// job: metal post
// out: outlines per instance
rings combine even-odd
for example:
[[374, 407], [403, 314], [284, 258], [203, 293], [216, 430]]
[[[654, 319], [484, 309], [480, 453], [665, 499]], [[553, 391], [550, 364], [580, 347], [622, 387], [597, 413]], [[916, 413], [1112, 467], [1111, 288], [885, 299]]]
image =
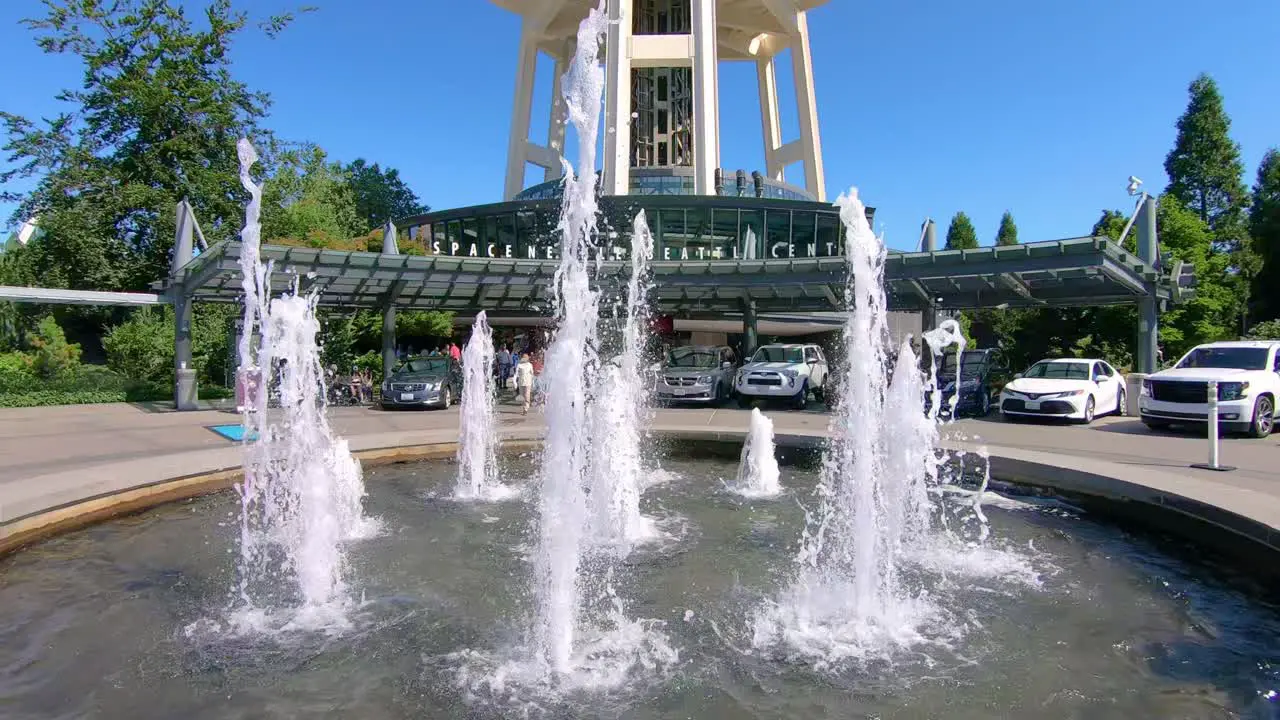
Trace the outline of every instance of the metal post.
[[758, 343], [758, 323], [754, 301], [750, 299], [743, 299], [743, 344], [744, 360], [754, 354]]
[[[1147, 293], [1139, 302], [1137, 372], [1148, 374], [1157, 372], [1158, 326], [1158, 311], [1154, 283], [1144, 283]], [[1147, 197], [1141, 204], [1138, 212], [1137, 231], [1138, 257], [1150, 266], [1155, 266], [1158, 255], [1158, 243], [1156, 221], [1156, 198]]]
[[[396, 300], [404, 285], [404, 280], [397, 280], [392, 282], [389, 292], [384, 299], [382, 337], [383, 373], [384, 380], [390, 377], [395, 368], [397, 359], [396, 354], [396, 336], [395, 332], [396, 316]], [[382, 256], [398, 255], [397, 229], [389, 220], [384, 228], [383, 246], [381, 252]]]
[[1207, 382], [1207, 434], [1209, 443], [1208, 464], [1193, 464], [1191, 467], [1217, 471], [1230, 471], [1236, 468], [1219, 464], [1219, 442], [1218, 383], [1215, 379]]
[[198, 395], [197, 376], [193, 364], [191, 336], [192, 310], [192, 300], [180, 278], [181, 269], [193, 259], [194, 214], [185, 199], [177, 204], [175, 241], [171, 263], [171, 282], [170, 287], [175, 314], [175, 377], [174, 400], [176, 409], [182, 411], [198, 409]]
[[[937, 252], [937, 237], [936, 224], [931, 218], [925, 220], [922, 236], [921, 249], [925, 252]], [[937, 328], [937, 309], [934, 300], [930, 297], [927, 306], [922, 312], [921, 332], [927, 332]]]

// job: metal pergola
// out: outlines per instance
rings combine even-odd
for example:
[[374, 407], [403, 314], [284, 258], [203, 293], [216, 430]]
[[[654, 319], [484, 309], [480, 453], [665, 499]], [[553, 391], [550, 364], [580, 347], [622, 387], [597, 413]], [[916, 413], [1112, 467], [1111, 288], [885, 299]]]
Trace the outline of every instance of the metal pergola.
[[[1177, 267], [1164, 273], [1103, 237], [1086, 237], [1001, 247], [888, 254], [883, 265], [889, 309], [903, 311], [1004, 307], [1083, 306], [1133, 303], [1153, 295], [1157, 301], [1178, 300], [1191, 291], [1191, 276]], [[282, 291], [296, 283], [317, 294], [320, 306], [452, 311], [458, 313], [545, 314], [558, 261], [390, 254], [267, 245], [261, 248], [262, 259], [273, 261], [272, 286]], [[738, 313], [749, 300], [758, 312], [828, 311], [842, 309], [847, 266], [842, 256], [775, 260], [693, 260], [652, 262], [653, 296], [659, 313], [672, 314]], [[236, 302], [241, 298], [240, 242], [222, 242], [190, 261], [157, 289], [165, 293], [182, 292], [195, 301]], [[605, 294], [622, 291], [630, 273], [629, 262], [602, 261], [594, 279]]]

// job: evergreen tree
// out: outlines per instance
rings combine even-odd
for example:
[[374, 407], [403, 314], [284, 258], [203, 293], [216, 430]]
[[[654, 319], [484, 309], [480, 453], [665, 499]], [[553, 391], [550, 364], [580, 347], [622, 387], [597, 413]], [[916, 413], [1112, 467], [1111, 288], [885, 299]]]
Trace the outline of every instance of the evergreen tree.
[[1167, 155], [1164, 166], [1171, 181], [1165, 192], [1177, 198], [1181, 206], [1196, 213], [1217, 237], [1218, 242], [1238, 242], [1245, 223], [1245, 213], [1251, 200], [1245, 186], [1239, 146], [1229, 137], [1230, 121], [1216, 84], [1209, 76], [1201, 74], [1189, 86], [1190, 99], [1186, 110], [1177, 122], [1178, 133], [1174, 149]]
[[976, 249], [979, 245], [975, 229], [971, 221], [963, 211], [955, 213], [951, 221], [946, 236], [945, 249], [949, 250], [960, 249]]
[[1265, 320], [1280, 318], [1280, 150], [1273, 148], [1266, 153], [1259, 166], [1254, 190], [1250, 232], [1254, 250], [1260, 261], [1258, 272], [1254, 277], [1253, 308], [1254, 318]]
[[1242, 333], [1246, 324], [1253, 279], [1258, 270], [1257, 259], [1250, 248], [1247, 210], [1252, 201], [1243, 179], [1243, 169], [1239, 147], [1229, 136], [1230, 119], [1225, 110], [1222, 97], [1215, 82], [1207, 75], [1201, 74], [1188, 86], [1189, 100], [1186, 110], [1177, 122], [1176, 145], [1166, 158], [1165, 169], [1171, 181], [1165, 193], [1176, 198], [1181, 207], [1196, 213], [1211, 233], [1215, 250], [1227, 253], [1236, 304], [1234, 312]]
[[996, 246], [1003, 246], [1018, 245], [1018, 240], [1017, 227], [1010, 212], [1006, 211], [1002, 216], [995, 242]]
[[357, 211], [365, 226], [365, 232], [382, 227], [388, 221], [428, 212], [428, 208], [399, 176], [398, 170], [391, 168], [382, 169], [377, 163], [370, 165], [363, 159], [358, 159], [344, 167], [355, 195]]

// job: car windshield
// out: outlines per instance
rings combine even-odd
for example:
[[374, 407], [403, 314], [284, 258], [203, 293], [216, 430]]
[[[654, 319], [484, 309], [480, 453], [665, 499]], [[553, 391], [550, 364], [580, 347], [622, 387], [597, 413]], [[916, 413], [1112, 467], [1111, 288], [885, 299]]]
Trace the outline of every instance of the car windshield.
[[394, 371], [398, 374], [416, 374], [433, 373], [442, 374], [447, 372], [449, 368], [450, 359], [442, 357], [440, 358], [418, 358], [407, 361]]
[[1024, 377], [1030, 378], [1088, 380], [1090, 376], [1089, 370], [1090, 364], [1086, 362], [1041, 362], [1035, 364], [1024, 373]]
[[769, 362], [800, 363], [804, 362], [802, 350], [798, 348], [787, 348], [775, 346], [771, 347], [767, 346], [758, 349], [752, 358], [752, 362], [761, 363]]
[[681, 347], [672, 350], [668, 353], [667, 360], [668, 367], [683, 368], [712, 368], [718, 366], [718, 354], [714, 349], [704, 348]]
[[[979, 352], [965, 352], [962, 359], [961, 370], [962, 377], [974, 377], [980, 375], [985, 363], [986, 354]], [[944, 376], [954, 376], [956, 371], [956, 353], [947, 353], [944, 357], [942, 368], [940, 374]]]
[[1177, 368], [1209, 368], [1259, 370], [1265, 369], [1268, 353], [1267, 348], [1245, 347], [1200, 347], [1192, 350], [1178, 363]]

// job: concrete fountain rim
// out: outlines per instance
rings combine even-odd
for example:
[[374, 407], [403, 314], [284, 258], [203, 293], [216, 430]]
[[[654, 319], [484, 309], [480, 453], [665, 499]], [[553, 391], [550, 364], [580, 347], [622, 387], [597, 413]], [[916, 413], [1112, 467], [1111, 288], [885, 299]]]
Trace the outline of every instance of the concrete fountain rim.
[[[1160, 529], [1195, 542], [1206, 542], [1231, 552], [1243, 551], [1247, 554], [1280, 555], [1280, 500], [1259, 492], [1216, 484], [1188, 475], [1088, 458], [971, 443], [943, 442], [941, 448], [955, 454], [982, 454], [990, 459], [992, 479], [1098, 503], [1122, 516], [1152, 520]], [[212, 451], [190, 451], [174, 454], [170, 470], [161, 476], [95, 493], [90, 490], [66, 502], [52, 504], [0, 522], [0, 557], [63, 533], [155, 507], [228, 489], [241, 477], [238, 446]], [[457, 432], [432, 432], [349, 437], [353, 453], [364, 467], [456, 457]], [[748, 431], [699, 425], [674, 425], [649, 428], [649, 435], [659, 440], [742, 445]], [[827, 441], [826, 428], [814, 431], [777, 433], [774, 441], [779, 449], [819, 450]], [[536, 450], [542, 446], [540, 432], [506, 432], [502, 440], [503, 453]], [[136, 461], [101, 464], [75, 473], [86, 478], [127, 477]]]

